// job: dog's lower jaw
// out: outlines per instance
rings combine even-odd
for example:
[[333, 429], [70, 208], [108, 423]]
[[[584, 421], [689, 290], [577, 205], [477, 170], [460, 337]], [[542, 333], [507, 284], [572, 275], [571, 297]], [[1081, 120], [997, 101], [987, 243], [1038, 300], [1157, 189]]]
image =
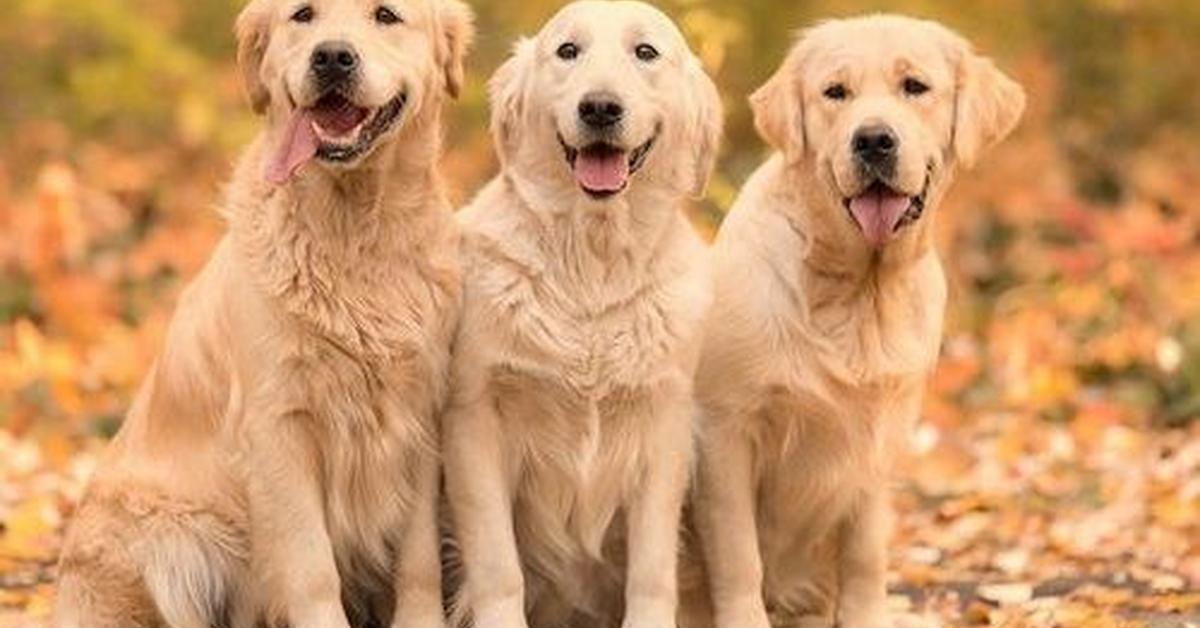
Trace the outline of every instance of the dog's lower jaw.
[[370, 155], [380, 148], [380, 139], [389, 132], [396, 130], [396, 126], [405, 114], [409, 98], [408, 93], [402, 91], [390, 101], [375, 111], [364, 124], [361, 134], [355, 143], [343, 146], [324, 143], [319, 145], [316, 157], [320, 160], [329, 164], [348, 164]]

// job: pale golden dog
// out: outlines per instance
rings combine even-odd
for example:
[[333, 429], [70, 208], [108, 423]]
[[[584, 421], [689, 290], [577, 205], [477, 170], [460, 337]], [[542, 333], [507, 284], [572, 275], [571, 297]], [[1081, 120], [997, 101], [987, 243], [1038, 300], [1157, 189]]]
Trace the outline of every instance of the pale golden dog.
[[503, 171], [463, 213], [466, 252], [464, 313], [454, 357], [455, 392], [443, 426], [447, 489], [465, 575], [462, 605], [478, 627], [559, 626], [674, 626], [676, 610], [675, 570], [680, 512], [689, 476], [693, 420], [692, 385], [701, 323], [710, 300], [704, 246], [681, 210], [685, 195], [702, 191], [714, 163], [720, 136], [721, 106], [716, 90], [676, 27], [661, 12], [638, 2], [591, 2], [568, 5], [533, 40], [523, 41], [492, 81], [493, 125]]
[[460, 86], [464, 52], [472, 32], [469, 9], [455, 0], [253, 0], [238, 20], [239, 57], [256, 110], [267, 115], [267, 129], [239, 162], [223, 207], [230, 229], [203, 272], [184, 294], [164, 347], [79, 509], [63, 551], [56, 624], [63, 627], [251, 627], [334, 628], [352, 625], [443, 626], [435, 504], [437, 495], [436, 414], [446, 400], [449, 348], [460, 304], [458, 234], [438, 175], [442, 104]]
[[750, 179], [722, 229], [715, 246], [716, 304], [707, 325], [696, 388], [702, 411], [700, 462], [695, 517], [704, 550], [716, 625], [723, 628], [837, 624], [845, 628], [881, 628], [889, 625], [885, 604], [886, 548], [890, 516], [888, 492], [892, 464], [919, 412], [924, 384], [938, 356], [947, 286], [932, 241], [937, 209], [955, 174], [1012, 131], [1024, 110], [1024, 92], [955, 34], [937, 24], [893, 15], [827, 22], [805, 33], [774, 77], [751, 99], [760, 132], [779, 152]]

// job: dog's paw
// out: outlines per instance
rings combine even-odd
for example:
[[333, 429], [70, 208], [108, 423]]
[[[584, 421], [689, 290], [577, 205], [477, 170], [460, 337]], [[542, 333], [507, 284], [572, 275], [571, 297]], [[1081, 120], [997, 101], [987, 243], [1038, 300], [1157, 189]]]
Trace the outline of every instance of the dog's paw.
[[720, 623], [716, 624], [717, 628], [771, 628], [769, 621], [748, 617], [740, 620], [726, 620]]
[[341, 607], [336, 605], [328, 608], [318, 608], [305, 613], [303, 617], [297, 618], [292, 624], [294, 628], [350, 628], [349, 622]]
[[622, 628], [677, 628], [676, 610], [673, 605], [663, 604], [641, 604], [629, 610], [622, 624]]
[[519, 619], [501, 620], [494, 618], [489, 618], [482, 621], [475, 621], [472, 628], [528, 628], [528, 622], [523, 618]]
[[896, 626], [892, 621], [887, 612], [883, 610], [866, 609], [855, 611], [848, 611], [840, 613], [836, 624], [837, 628], [896, 628]]
[[397, 616], [392, 624], [392, 628], [448, 628], [448, 623], [443, 613], [439, 612], [435, 613], [409, 614], [404, 617]]
[[630, 618], [626, 618], [622, 624], [622, 628], [676, 628], [678, 622], [673, 618], [668, 619]]
[[757, 598], [752, 600], [746, 600], [739, 602], [726, 602], [717, 614], [716, 623], [717, 628], [771, 628], [770, 620], [762, 600]]
[[472, 623], [474, 628], [528, 628], [528, 622], [521, 607], [509, 605], [499, 605], [490, 609], [481, 609], [475, 613]]

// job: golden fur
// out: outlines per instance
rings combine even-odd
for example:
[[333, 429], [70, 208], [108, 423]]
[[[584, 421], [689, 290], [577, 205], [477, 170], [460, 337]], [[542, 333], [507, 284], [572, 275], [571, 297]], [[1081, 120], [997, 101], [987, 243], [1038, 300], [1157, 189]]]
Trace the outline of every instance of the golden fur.
[[[703, 546], [715, 624], [721, 628], [837, 624], [844, 628], [882, 628], [889, 625], [885, 607], [886, 545], [890, 513], [887, 492], [893, 461], [919, 413], [923, 388], [938, 355], [946, 290], [942, 269], [932, 243], [936, 209], [955, 174], [1014, 129], [1024, 107], [1024, 92], [959, 37], [938, 24], [894, 16], [875, 16], [827, 22], [805, 33], [773, 78], [751, 98], [760, 132], [779, 151], [748, 181], [715, 243], [716, 302], [706, 328], [696, 387], [702, 414], [695, 519]], [[927, 189], [925, 214], [881, 248], [869, 246], [846, 204], [869, 183], [851, 153], [852, 135], [864, 124], [885, 123], [895, 130], [900, 148], [891, 187], [913, 197]], [[915, 77], [930, 87], [928, 94], [905, 93], [905, 79]], [[697, 610], [686, 627], [709, 625], [708, 612]], [[835, 83], [846, 89], [843, 100], [826, 95]], [[689, 597], [704, 605], [706, 596], [692, 591]]]
[[[681, 210], [685, 195], [702, 191], [715, 159], [722, 121], [717, 91], [668, 17], [642, 3], [591, 1], [568, 5], [533, 40], [523, 41], [492, 81], [493, 126], [503, 171], [463, 213], [465, 260], [464, 311], [452, 369], [456, 388], [443, 426], [447, 489], [466, 579], [460, 605], [479, 628], [598, 626], [661, 627], [674, 625], [676, 608], [675, 572], [678, 523], [691, 459], [692, 385], [700, 325], [711, 297], [703, 246]], [[624, 192], [602, 201], [591, 198], [573, 181], [556, 133], [573, 146], [587, 141], [574, 116], [582, 96], [601, 89], [619, 97], [628, 110], [617, 142], [629, 149], [660, 133], [646, 164]], [[639, 42], [651, 42], [662, 54], [653, 62], [638, 61], [633, 48]], [[569, 40], [580, 43], [582, 54], [570, 63], [556, 57], [556, 49]]]
[[[445, 401], [450, 343], [460, 304], [458, 236], [437, 169], [441, 141], [440, 112], [446, 93], [457, 91], [471, 28], [469, 10], [455, 0], [408, 0], [395, 3], [407, 19], [407, 29], [382, 30], [367, 19], [376, 4], [358, 0], [315, 0], [318, 18], [302, 27], [288, 20], [295, 7], [282, 0], [253, 0], [238, 21], [239, 56], [255, 108], [267, 114], [267, 129], [240, 160], [222, 208], [230, 229], [201, 274], [184, 293], [163, 349], [76, 515], [63, 552], [56, 624], [64, 628], [258, 626], [325, 628], [354, 625], [443, 626], [436, 524], [437, 467], [435, 414]], [[362, 102], [377, 106], [402, 89], [410, 96], [405, 116], [360, 159], [344, 165], [311, 162], [282, 186], [268, 184], [262, 173], [298, 98], [307, 98], [307, 61], [316, 43], [332, 36], [354, 43], [363, 57]]]

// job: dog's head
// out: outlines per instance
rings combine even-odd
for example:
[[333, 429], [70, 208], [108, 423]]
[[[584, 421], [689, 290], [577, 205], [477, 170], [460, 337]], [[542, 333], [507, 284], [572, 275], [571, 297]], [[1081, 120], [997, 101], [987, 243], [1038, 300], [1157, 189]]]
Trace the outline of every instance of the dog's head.
[[269, 116], [274, 137], [268, 172], [269, 179], [280, 184], [310, 159], [334, 169], [355, 168], [379, 146], [398, 137], [409, 120], [416, 119], [423, 108], [438, 106], [442, 93], [456, 96], [463, 82], [463, 59], [473, 34], [471, 12], [458, 0], [252, 0], [237, 20], [238, 59], [254, 109]]
[[641, 184], [701, 194], [716, 159], [721, 127], [721, 105], [716, 88], [671, 20], [658, 10], [641, 3], [586, 0], [569, 5], [556, 15], [534, 39], [522, 41], [492, 81], [493, 130], [504, 167], [603, 203]]
[[1018, 123], [1026, 102], [1023, 90], [986, 59], [978, 56], [964, 39], [936, 23], [898, 16], [872, 16], [826, 22], [804, 33], [776, 75], [751, 98], [757, 125], [764, 138], [784, 153], [790, 166], [802, 168], [824, 190], [821, 221], [839, 221], [847, 228], [858, 228], [867, 246], [876, 250], [922, 230], [922, 218], [943, 193], [956, 166], [971, 167], [982, 152], [1008, 135]]

